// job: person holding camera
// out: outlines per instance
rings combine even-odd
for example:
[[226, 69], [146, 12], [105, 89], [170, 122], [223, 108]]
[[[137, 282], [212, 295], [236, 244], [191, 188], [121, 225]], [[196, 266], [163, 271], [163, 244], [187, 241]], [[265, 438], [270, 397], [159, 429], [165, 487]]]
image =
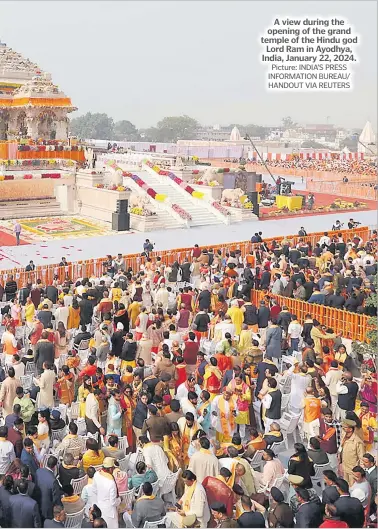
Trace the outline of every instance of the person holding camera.
[[361, 225], [361, 223], [357, 221], [353, 221], [355, 220], [352, 218], [350, 219], [349, 219], [348, 223], [348, 227], [349, 229], [353, 229], [360, 225]]

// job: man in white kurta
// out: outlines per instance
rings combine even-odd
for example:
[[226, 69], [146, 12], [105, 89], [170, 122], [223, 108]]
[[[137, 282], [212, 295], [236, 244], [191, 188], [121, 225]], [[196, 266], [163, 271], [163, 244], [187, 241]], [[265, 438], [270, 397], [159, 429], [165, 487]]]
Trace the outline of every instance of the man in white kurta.
[[168, 512], [167, 515], [168, 519], [173, 522], [174, 526], [179, 527], [184, 527], [185, 517], [193, 517], [192, 523], [185, 524], [185, 526], [192, 526], [196, 520], [201, 528], [206, 528], [211, 516], [206, 494], [204, 487], [199, 482], [191, 471], [185, 470], [182, 475], [185, 485], [185, 491], [178, 503], [182, 506], [177, 512]]
[[154, 470], [159, 480], [159, 481], [163, 482], [171, 472], [168, 467], [168, 459], [164, 452], [159, 443], [154, 443], [149, 441], [147, 437], [141, 436], [140, 441], [143, 445], [143, 454], [146, 466]]
[[102, 513], [102, 517], [106, 522], [108, 529], [118, 529], [119, 525], [118, 518], [118, 510], [117, 508], [120, 502], [115, 481], [112, 474], [114, 469], [114, 459], [108, 457], [103, 460], [103, 469], [95, 473], [93, 480], [92, 496]]
[[232, 437], [236, 430], [235, 415], [236, 417], [237, 405], [236, 398], [228, 388], [225, 388], [222, 395], [216, 396], [212, 404], [212, 424], [216, 431], [216, 437], [218, 442], [231, 442]]
[[219, 462], [217, 458], [210, 450], [210, 444], [209, 440], [205, 437], [200, 438], [199, 442], [201, 446], [200, 450], [192, 455], [189, 462], [188, 470], [190, 470], [195, 474], [197, 478], [197, 482], [202, 484], [203, 480], [208, 476], [215, 477], [219, 474], [220, 467]]

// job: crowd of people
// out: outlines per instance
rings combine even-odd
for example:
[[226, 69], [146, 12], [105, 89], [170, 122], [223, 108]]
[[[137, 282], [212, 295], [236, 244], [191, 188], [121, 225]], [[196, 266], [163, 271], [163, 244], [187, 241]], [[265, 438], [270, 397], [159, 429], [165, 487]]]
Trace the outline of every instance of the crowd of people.
[[[259, 232], [252, 237], [250, 251], [244, 256], [238, 251], [223, 254], [194, 245], [190, 257], [167, 266], [145, 246], [138, 270], [127, 269], [122, 255], [108, 257], [101, 277], [55, 279], [46, 286], [41, 279], [19, 286], [10, 274], [3, 285], [0, 387], [2, 422], [0, 429], [0, 526], [5, 527], [62, 527], [78, 514], [83, 527], [144, 527], [146, 523], [174, 527], [376, 527], [377, 468], [374, 449], [377, 426], [377, 376], [374, 358], [365, 358], [362, 364], [350, 355], [349, 345], [338, 328], [327, 329], [309, 312], [302, 321], [274, 296], [281, 295], [350, 310], [353, 299], [356, 312], [365, 312], [365, 296], [374, 289], [377, 246], [376, 232], [368, 240], [325, 233], [312, 249], [303, 233], [295, 246], [288, 238], [267, 245]], [[266, 291], [258, 307], [250, 300], [254, 288]]]
[[[298, 156], [293, 156], [292, 160], [265, 160], [266, 164], [271, 167], [278, 167], [286, 169], [299, 169], [306, 170], [327, 171], [352, 175], [365, 175], [368, 177], [372, 177], [375, 181], [377, 168], [375, 164], [365, 160], [348, 160], [336, 158], [330, 159], [322, 159], [322, 160], [310, 158], [302, 159]], [[261, 165], [258, 159], [252, 161], [252, 164]]]

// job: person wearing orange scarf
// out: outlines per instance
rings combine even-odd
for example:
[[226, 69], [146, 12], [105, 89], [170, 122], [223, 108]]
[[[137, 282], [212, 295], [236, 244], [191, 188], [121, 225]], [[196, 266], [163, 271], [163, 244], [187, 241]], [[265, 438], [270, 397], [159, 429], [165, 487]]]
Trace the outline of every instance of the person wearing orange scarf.
[[194, 435], [200, 428], [197, 422], [195, 421], [193, 413], [187, 412], [184, 417], [180, 418], [177, 423], [180, 431], [181, 436], [182, 458], [183, 456], [184, 465], [187, 466], [189, 462], [189, 458], [188, 451]]
[[218, 395], [213, 401], [212, 406], [213, 425], [216, 430], [216, 438], [220, 443], [233, 441], [231, 440], [236, 428], [236, 424], [235, 420], [237, 412], [237, 399], [229, 388], [225, 387], [222, 395]]

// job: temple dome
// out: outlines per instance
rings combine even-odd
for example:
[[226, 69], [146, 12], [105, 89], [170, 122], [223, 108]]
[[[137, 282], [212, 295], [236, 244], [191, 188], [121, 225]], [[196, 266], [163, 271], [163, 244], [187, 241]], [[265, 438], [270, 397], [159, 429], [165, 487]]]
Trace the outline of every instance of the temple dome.
[[235, 126], [232, 130], [230, 137], [230, 141], [240, 141], [242, 139], [238, 128]]

